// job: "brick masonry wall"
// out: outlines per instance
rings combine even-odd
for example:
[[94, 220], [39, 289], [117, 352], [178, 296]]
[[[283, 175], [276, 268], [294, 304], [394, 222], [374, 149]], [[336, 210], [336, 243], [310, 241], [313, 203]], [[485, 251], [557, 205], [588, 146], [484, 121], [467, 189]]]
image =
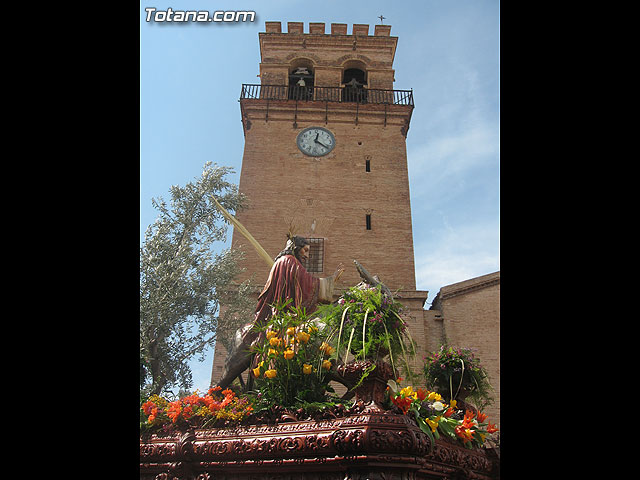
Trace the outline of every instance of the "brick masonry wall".
[[488, 371], [490, 382], [494, 390], [494, 404], [487, 408], [486, 412], [492, 421], [499, 425], [500, 416], [500, 283], [444, 299], [441, 305], [441, 311], [448, 340], [451, 345], [476, 349], [476, 354]]
[[[387, 129], [374, 124], [313, 120], [299, 119], [297, 128], [292, 128], [292, 122], [254, 118], [247, 132], [239, 190], [248, 197], [250, 208], [238, 214], [238, 218], [272, 257], [283, 249], [290, 226], [297, 235], [325, 238], [325, 264], [321, 277], [332, 274], [340, 261], [348, 268], [339, 283], [343, 286], [351, 286], [360, 280], [351, 260], [356, 259], [372, 273], [377, 274], [392, 289], [415, 289], [414, 257], [405, 140], [398, 125], [388, 124]], [[329, 155], [317, 158], [309, 157], [298, 150], [295, 137], [303, 129], [312, 125], [322, 126], [332, 131], [336, 139], [336, 147]], [[269, 267], [254, 251], [243, 236], [234, 231], [232, 245], [245, 247], [247, 272], [255, 273], [259, 284], [267, 278]], [[371, 230], [366, 230], [366, 215], [371, 215]], [[370, 172], [364, 171], [367, 159], [372, 167]]]

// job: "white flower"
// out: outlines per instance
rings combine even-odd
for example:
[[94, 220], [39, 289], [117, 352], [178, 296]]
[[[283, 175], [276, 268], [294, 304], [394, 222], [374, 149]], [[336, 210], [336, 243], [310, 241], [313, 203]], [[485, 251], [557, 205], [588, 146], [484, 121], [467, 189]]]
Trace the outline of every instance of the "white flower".
[[444, 406], [442, 402], [438, 401], [437, 401], [433, 403], [433, 408], [438, 411], [440, 411], [444, 409]]

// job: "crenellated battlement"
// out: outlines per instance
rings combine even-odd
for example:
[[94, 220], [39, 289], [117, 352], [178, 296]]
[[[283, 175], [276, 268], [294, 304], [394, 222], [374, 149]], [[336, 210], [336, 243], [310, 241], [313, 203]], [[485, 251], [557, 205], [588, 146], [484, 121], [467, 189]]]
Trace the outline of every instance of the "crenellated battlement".
[[[287, 32], [282, 32], [282, 25], [280, 21], [267, 21], [265, 24], [265, 33], [278, 33], [318, 35], [327, 35], [326, 30], [326, 24], [323, 22], [310, 22], [308, 25], [308, 31], [304, 32], [304, 22], [287, 22]], [[369, 24], [352, 24], [351, 33], [347, 33], [348, 29], [348, 25], [344, 23], [330, 23], [330, 35], [341, 35], [364, 36], [369, 36]], [[375, 25], [374, 28], [373, 36], [390, 36], [391, 25]]]

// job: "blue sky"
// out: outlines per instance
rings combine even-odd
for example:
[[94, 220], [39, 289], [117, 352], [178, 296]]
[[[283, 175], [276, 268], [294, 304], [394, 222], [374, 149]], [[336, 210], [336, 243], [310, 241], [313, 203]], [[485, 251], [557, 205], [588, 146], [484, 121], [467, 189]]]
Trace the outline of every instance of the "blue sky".
[[[238, 183], [244, 143], [238, 100], [242, 83], [259, 83], [259, 56], [258, 32], [264, 31], [265, 21], [281, 21], [284, 32], [288, 21], [303, 21], [307, 33], [309, 22], [325, 22], [328, 33], [331, 23], [347, 23], [349, 34], [354, 23], [370, 24], [370, 35], [383, 14], [385, 24], [391, 25], [391, 35], [399, 37], [395, 61], [395, 88], [414, 90], [415, 106], [407, 139], [417, 289], [430, 291], [427, 301], [431, 302], [442, 286], [500, 270], [499, 253], [499, 72], [499, 0], [443, 0], [350, 2], [329, 0], [313, 3], [288, 0], [260, 1], [214, 1], [178, 0], [171, 2], [141, 0], [140, 5], [140, 243], [146, 229], [157, 217], [150, 200], [161, 195], [168, 199], [170, 185], [183, 185], [199, 176], [206, 161], [233, 167], [236, 172], [229, 180]], [[255, 10], [256, 21], [243, 23], [168, 23], [146, 22], [146, 6], [162, 10]], [[207, 389], [212, 361], [211, 351], [203, 363], [193, 362], [194, 388]]]

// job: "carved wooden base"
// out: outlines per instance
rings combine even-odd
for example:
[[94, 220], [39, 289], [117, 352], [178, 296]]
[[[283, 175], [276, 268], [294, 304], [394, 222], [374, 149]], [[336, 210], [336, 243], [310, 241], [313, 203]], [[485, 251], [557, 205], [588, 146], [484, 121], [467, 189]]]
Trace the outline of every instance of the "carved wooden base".
[[435, 479], [491, 479], [493, 464], [484, 451], [474, 451], [439, 439], [431, 452], [430, 440], [409, 417], [388, 412], [359, 414], [325, 421], [294, 421], [280, 424], [206, 430], [193, 430], [167, 437], [153, 436], [140, 444], [140, 479], [165, 480], [181, 479], [206, 480], [236, 479], [247, 480], [269, 479], [276, 480], [311, 479], [335, 480], [378, 479], [392, 480]]
[[[140, 477], [144, 480], [402, 480], [436, 479], [443, 480], [473, 479], [486, 480], [499, 478], [498, 462], [494, 462], [484, 450], [469, 450], [458, 444], [440, 439], [433, 446], [428, 436], [423, 433], [412, 418], [385, 410], [382, 406], [387, 381], [393, 374], [390, 366], [382, 361], [356, 389], [356, 402], [351, 409], [327, 409], [318, 420], [275, 411], [274, 422], [228, 428], [193, 430], [167, 436], [154, 435], [140, 441]], [[339, 372], [349, 383], [356, 384], [363, 372], [371, 367], [371, 361], [359, 361], [340, 367]]]

